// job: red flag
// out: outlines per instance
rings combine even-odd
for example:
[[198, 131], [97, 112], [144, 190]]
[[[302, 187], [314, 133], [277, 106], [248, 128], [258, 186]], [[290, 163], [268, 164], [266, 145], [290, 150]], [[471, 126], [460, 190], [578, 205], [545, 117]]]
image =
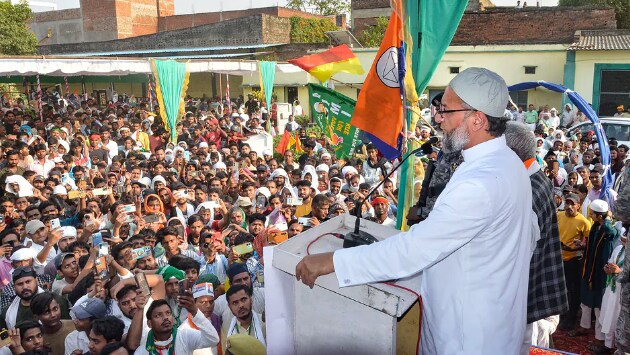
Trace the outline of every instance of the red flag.
[[276, 149], [276, 151], [280, 154], [284, 155], [285, 151], [288, 149], [290, 140], [291, 140], [291, 135], [289, 131], [285, 130], [283, 135]]
[[323, 52], [294, 59], [289, 60], [288, 62], [301, 68], [317, 78], [322, 82], [326, 81], [335, 74], [341, 72], [345, 72], [359, 75], [364, 74], [364, 70], [359, 60], [348, 46], [344, 44]]

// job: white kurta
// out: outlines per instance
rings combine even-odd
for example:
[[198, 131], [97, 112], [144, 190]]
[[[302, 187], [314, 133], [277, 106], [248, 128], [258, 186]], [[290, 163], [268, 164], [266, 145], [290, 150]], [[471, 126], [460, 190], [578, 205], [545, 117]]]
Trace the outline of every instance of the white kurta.
[[523, 163], [506, 145], [505, 137], [498, 137], [463, 151], [464, 161], [458, 168], [437, 201], [428, 218], [404, 232], [372, 245], [339, 250], [334, 253], [334, 265], [340, 287], [403, 278], [422, 271], [421, 292], [423, 303], [422, 354], [518, 354], [524, 338], [526, 314], [529, 267], [534, 235], [533, 228], [537, 223], [533, 212], [530, 181]]

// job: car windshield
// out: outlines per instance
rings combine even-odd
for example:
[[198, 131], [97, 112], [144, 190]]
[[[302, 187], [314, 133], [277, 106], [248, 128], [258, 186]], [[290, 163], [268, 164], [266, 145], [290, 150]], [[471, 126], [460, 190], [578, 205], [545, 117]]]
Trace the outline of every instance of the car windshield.
[[608, 139], [614, 138], [618, 141], [630, 141], [630, 125], [624, 124], [620, 124], [602, 123]]
[[[605, 131], [606, 135], [608, 139], [614, 138], [618, 141], [630, 141], [630, 125], [626, 124], [611, 123], [604, 122], [602, 125]], [[583, 135], [590, 130], [594, 130], [594, 125], [590, 123], [588, 124], [580, 125], [579, 128]], [[574, 135], [574, 131], [570, 133]]]

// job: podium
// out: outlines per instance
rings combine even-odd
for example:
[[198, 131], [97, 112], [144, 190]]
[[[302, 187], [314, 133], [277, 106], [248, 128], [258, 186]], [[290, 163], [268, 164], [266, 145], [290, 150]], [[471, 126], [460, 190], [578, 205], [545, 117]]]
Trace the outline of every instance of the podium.
[[[344, 234], [354, 229], [355, 217], [346, 214], [332, 219], [298, 235], [277, 246], [264, 248], [267, 345], [267, 353], [276, 355], [305, 354], [414, 354], [418, 335], [419, 307], [416, 296], [408, 291], [380, 283], [339, 288], [335, 273], [318, 278], [313, 289], [296, 280], [295, 275], [296, 264], [307, 254], [308, 245], [312, 242], [309, 250], [310, 254], [334, 251], [342, 248], [344, 241], [326, 233], [332, 232]], [[399, 232], [395, 229], [361, 219], [361, 230], [368, 231], [380, 241]], [[420, 274], [394, 283], [419, 292]]]

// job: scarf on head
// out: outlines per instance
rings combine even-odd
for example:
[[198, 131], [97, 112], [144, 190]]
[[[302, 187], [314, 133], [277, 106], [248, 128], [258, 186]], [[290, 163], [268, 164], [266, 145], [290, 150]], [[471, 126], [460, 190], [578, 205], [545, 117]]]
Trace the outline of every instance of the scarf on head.
[[[5, 322], [8, 328], [15, 328], [19, 306], [20, 306], [21, 298], [16, 295], [14, 299], [11, 303], [7, 310], [5, 318]], [[39, 285], [36, 294], [44, 292], [44, 291]]]
[[175, 341], [177, 333], [177, 327], [173, 325], [171, 337], [165, 341], [155, 341], [154, 333], [153, 330], [149, 330], [147, 338], [146, 347], [147, 352], [152, 355], [164, 355], [163, 351], [168, 349], [168, 355], [174, 355]]
[[[150, 194], [146, 196], [144, 200], [144, 204], [145, 214], [152, 213], [165, 213], [164, 206], [163, 202], [157, 194]], [[157, 210], [149, 208], [148, 202], [150, 197], [156, 198], [159, 203], [160, 207]]]
[[232, 221], [232, 213], [235, 211], [239, 211], [242, 217], [242, 221], [240, 225], [243, 229], [248, 230], [247, 218], [244, 211], [239, 207], [235, 207], [231, 209], [229, 213], [229, 219], [228, 217], [229, 224], [236, 223]]
[[[248, 335], [255, 337], [258, 340], [266, 347], [266, 342], [264, 337], [262, 324], [257, 313], [252, 310], [252, 321], [249, 328]], [[230, 325], [228, 329], [227, 338], [234, 334], [238, 334], [239, 332], [238, 317], [233, 317], [231, 321]]]

